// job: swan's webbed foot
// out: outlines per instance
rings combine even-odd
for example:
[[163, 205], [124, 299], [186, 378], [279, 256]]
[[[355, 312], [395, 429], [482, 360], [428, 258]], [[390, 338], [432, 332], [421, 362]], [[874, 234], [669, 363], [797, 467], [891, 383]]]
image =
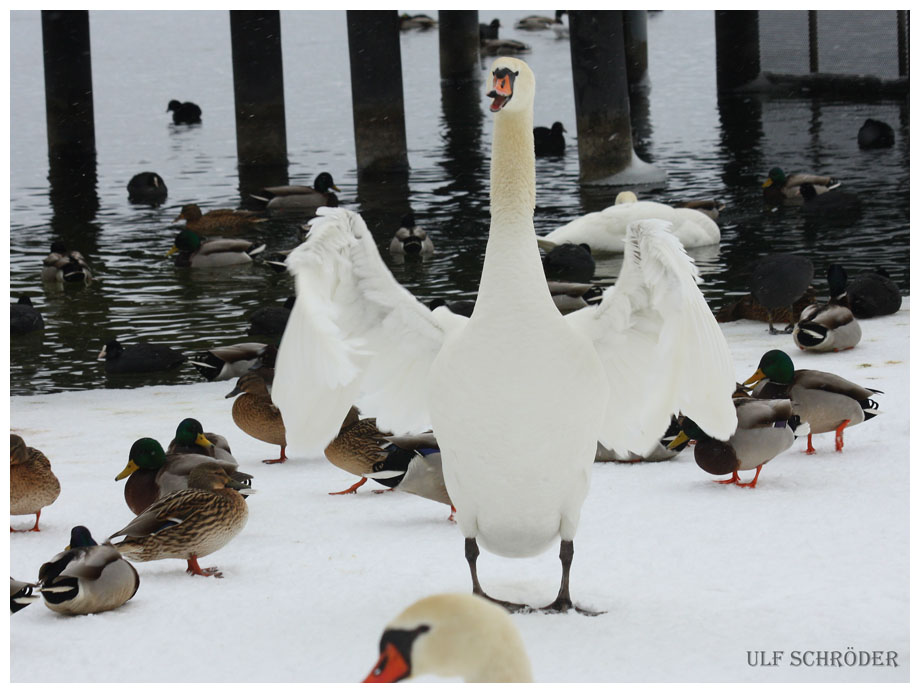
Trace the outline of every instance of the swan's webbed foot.
[[554, 602], [544, 607], [530, 610], [546, 613], [565, 613], [572, 609], [581, 614], [587, 616], [597, 616], [606, 613], [606, 611], [596, 611], [577, 606], [567, 597], [559, 596]]

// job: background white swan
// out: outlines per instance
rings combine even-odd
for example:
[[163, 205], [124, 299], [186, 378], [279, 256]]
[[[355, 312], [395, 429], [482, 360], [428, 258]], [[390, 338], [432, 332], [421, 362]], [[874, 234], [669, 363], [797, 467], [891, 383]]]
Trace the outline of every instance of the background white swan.
[[548, 249], [566, 243], [587, 243], [594, 252], [623, 252], [627, 226], [632, 222], [647, 219], [661, 219], [671, 223], [670, 232], [680, 240], [684, 248], [693, 248], [719, 243], [721, 236], [718, 224], [704, 213], [694, 209], [673, 207], [657, 202], [637, 200], [633, 193], [626, 196], [622, 192], [617, 198], [617, 203], [600, 211], [589, 213], [577, 218], [542, 237], [537, 237], [541, 248]]
[[491, 111], [496, 112], [491, 173], [491, 227], [476, 305], [471, 318], [454, 315], [443, 306], [431, 311], [397, 283], [381, 261], [373, 238], [359, 215], [342, 209], [322, 208], [307, 241], [289, 254], [287, 263], [296, 280], [298, 297], [280, 346], [273, 396], [283, 414], [292, 446], [319, 450], [333, 438], [352, 403], [376, 417], [379, 426], [397, 433], [431, 427], [441, 447], [445, 481], [462, 532], [475, 593], [486, 596], [476, 576], [477, 539], [490, 551], [505, 556], [534, 556], [560, 538], [563, 575], [558, 596], [546, 609], [565, 610], [572, 607], [568, 582], [575, 535], [598, 441], [606, 446], [643, 452], [656, 445], [673, 412], [683, 411], [716, 437], [727, 438], [737, 425], [730, 395], [734, 388], [734, 371], [725, 340], [696, 284], [696, 269], [664, 221], [646, 220], [629, 225], [623, 268], [616, 286], [607, 290], [601, 303], [563, 317], [554, 305], [545, 280], [534, 230], [535, 170], [532, 130], [534, 79], [528, 65], [514, 58], [500, 58], [492, 65]]

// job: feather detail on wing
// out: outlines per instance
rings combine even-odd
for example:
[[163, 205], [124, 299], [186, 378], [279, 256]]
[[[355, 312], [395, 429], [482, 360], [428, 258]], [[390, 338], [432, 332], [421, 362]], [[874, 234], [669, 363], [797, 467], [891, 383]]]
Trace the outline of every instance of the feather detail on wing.
[[288, 443], [306, 450], [319, 451], [335, 436], [352, 404], [377, 417], [379, 427], [398, 432], [422, 431], [430, 427], [426, 394], [429, 369], [444, 340], [442, 321], [395, 280], [379, 255], [374, 239], [360, 215], [344, 209], [322, 207], [313, 221], [308, 239], [289, 254], [286, 263], [295, 280], [297, 298], [279, 347], [272, 397], [284, 417]]
[[669, 425], [671, 413], [683, 412], [714, 438], [725, 440], [735, 431], [737, 421], [731, 398], [735, 385], [733, 364], [723, 335], [697, 286], [698, 271], [676, 237], [667, 232], [668, 222], [653, 218], [631, 223], [627, 231], [624, 262], [617, 283], [606, 291], [601, 304], [580, 310], [566, 316], [572, 326], [590, 337], [607, 372], [611, 393], [599, 440], [606, 447], [643, 453], [653, 448]]

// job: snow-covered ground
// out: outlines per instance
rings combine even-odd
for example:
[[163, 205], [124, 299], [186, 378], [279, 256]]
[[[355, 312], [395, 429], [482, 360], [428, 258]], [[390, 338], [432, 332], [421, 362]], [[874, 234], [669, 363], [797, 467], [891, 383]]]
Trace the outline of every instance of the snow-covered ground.
[[[764, 324], [745, 321], [723, 325], [739, 381], [752, 374], [765, 350], [780, 347], [792, 355], [797, 367], [828, 370], [885, 393], [877, 397], [883, 414], [846, 432], [844, 452], [834, 453], [833, 434], [815, 436], [816, 455], [804, 456], [804, 439], [765, 466], [756, 489], [718, 485], [695, 465], [690, 448], [668, 463], [596, 464], [575, 545], [571, 592], [576, 602], [607, 612], [600, 616], [527, 614], [514, 616], [532, 660], [536, 681], [909, 681], [909, 300], [897, 315], [862, 321], [863, 341], [852, 351], [822, 355], [798, 352], [789, 336], [769, 336]], [[63, 488], [59, 499], [41, 515], [42, 532], [10, 535], [10, 574], [20, 580], [36, 579], [40, 565], [66, 546], [71, 526], [84, 523], [100, 541], [133, 518], [123, 499], [123, 482], [114, 482], [135, 439], [149, 435], [167, 444], [181, 418], [192, 416], [228, 438], [243, 470], [255, 475], [248, 525], [239, 536], [200, 564], [222, 568], [224, 580], [187, 576], [180, 560], [136, 564], [142, 580], [136, 597], [116, 611], [81, 617], [61, 617], [37, 602], [10, 618], [11, 681], [184, 681], [359, 682], [375, 664], [381, 627], [408, 604], [427, 594], [470, 590], [462, 537], [443, 506], [401, 493], [372, 494], [370, 482], [352, 496], [329, 496], [357, 480], [319, 457], [292, 448], [284, 465], [262, 465], [279, 450], [246, 436], [231, 421], [230, 382], [183, 386], [79, 392], [11, 398], [11, 429], [48, 456]], [[539, 605], [554, 598], [561, 573], [556, 550], [532, 559], [505, 559], [482, 552], [478, 569], [484, 588], [494, 596]], [[817, 666], [838, 651], [841, 665], [862, 651], [895, 652], [897, 666]], [[32, 526], [30, 516], [10, 519], [17, 528]]]

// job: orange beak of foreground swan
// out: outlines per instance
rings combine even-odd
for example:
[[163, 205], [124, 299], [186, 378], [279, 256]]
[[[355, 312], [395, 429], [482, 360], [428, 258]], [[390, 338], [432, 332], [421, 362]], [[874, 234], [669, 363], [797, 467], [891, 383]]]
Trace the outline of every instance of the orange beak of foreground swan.
[[410, 672], [410, 668], [400, 652], [392, 643], [388, 643], [381, 654], [379, 659], [374, 668], [362, 683], [395, 683], [407, 677]]

